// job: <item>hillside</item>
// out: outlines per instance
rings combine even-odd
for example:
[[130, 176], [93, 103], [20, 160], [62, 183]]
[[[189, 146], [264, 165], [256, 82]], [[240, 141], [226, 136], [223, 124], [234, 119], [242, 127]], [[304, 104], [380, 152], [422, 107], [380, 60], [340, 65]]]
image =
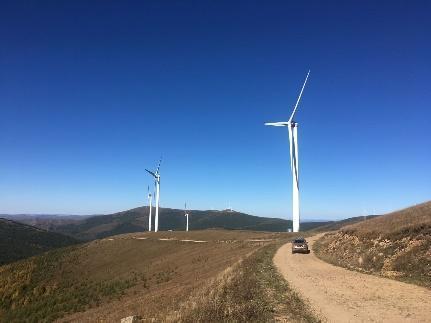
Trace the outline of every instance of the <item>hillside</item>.
[[431, 288], [431, 201], [425, 203], [371, 219], [342, 227], [339, 231], [326, 235], [316, 243], [315, 250], [319, 257], [329, 262], [352, 269], [410, 282]]
[[[288, 234], [265, 233], [237, 231], [206, 230], [208, 231], [180, 232], [138, 233], [121, 235], [55, 250], [21, 261], [0, 267], [0, 322], [16, 322], [51, 321], [62, 318], [66, 321], [87, 322], [104, 321], [119, 322], [120, 318], [132, 315], [141, 315], [144, 319], [157, 321], [171, 317], [178, 321], [195, 321], [198, 314], [201, 322], [207, 322], [210, 318], [224, 320], [226, 314], [231, 319], [235, 318], [250, 321], [261, 321], [274, 315], [274, 308], [291, 304], [283, 296], [290, 295], [295, 298], [295, 304], [302, 304], [295, 294], [289, 294], [288, 287], [281, 284], [276, 272], [272, 267], [272, 258], [277, 246], [293, 236]], [[273, 291], [277, 297], [264, 297], [274, 288], [281, 289], [282, 293]], [[298, 307], [296, 321], [306, 313]], [[268, 287], [261, 285], [266, 279]]]
[[341, 220], [335, 221], [321, 222], [321, 224], [312, 230], [320, 232], [334, 231], [338, 230], [345, 226], [353, 224], [360, 222], [367, 221], [376, 217], [381, 216], [379, 215], [369, 215], [365, 216], [360, 216], [348, 218]]
[[[104, 215], [89, 217], [78, 222], [57, 226], [53, 230], [84, 240], [91, 240], [125, 233], [142, 232], [148, 230], [148, 207], [141, 207], [113, 214]], [[264, 231], [275, 232], [286, 231], [288, 226], [291, 226], [291, 221], [287, 220], [254, 216], [238, 212], [220, 211], [203, 211], [191, 210], [189, 212], [190, 230], [219, 229]], [[180, 210], [165, 208], [159, 209], [159, 231], [166, 231], [170, 230], [177, 231], [181, 231], [185, 229], [185, 222], [184, 211]], [[310, 222], [302, 224], [303, 230], [311, 229], [326, 223], [318, 222]], [[153, 217], [153, 227], [154, 225], [154, 215]]]
[[34, 227], [6, 219], [0, 218], [0, 265], [1, 265], [39, 254], [52, 249], [66, 246], [77, 243], [75, 239], [58, 233], [50, 232]]

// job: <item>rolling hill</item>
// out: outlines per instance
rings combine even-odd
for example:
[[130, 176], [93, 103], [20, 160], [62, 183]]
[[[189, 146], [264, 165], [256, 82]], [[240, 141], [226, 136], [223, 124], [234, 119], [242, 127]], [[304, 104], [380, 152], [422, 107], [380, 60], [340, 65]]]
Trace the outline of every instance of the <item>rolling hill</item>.
[[45, 251], [70, 245], [79, 242], [75, 239], [58, 233], [50, 232], [35, 227], [20, 223], [7, 219], [0, 218], [0, 265], [12, 262], [45, 252]]
[[384, 276], [410, 282], [431, 288], [431, 201], [357, 223], [341, 227], [337, 232], [326, 235], [316, 243], [315, 251], [322, 259], [337, 265], [360, 271]]
[[[148, 230], [148, 207], [140, 207], [130, 210], [112, 214], [89, 217], [80, 221], [54, 227], [53, 229], [58, 232], [69, 235], [82, 240], [91, 240], [119, 234], [146, 231]], [[208, 211], [189, 210], [190, 230], [218, 229], [281, 232], [286, 231], [287, 227], [291, 225], [291, 221], [277, 218], [270, 218], [254, 216], [239, 212], [221, 211]], [[185, 229], [185, 219], [183, 210], [164, 208], [159, 209], [159, 231], [166, 231], [171, 230], [176, 231], [181, 231]], [[325, 224], [328, 222], [309, 222], [302, 224], [302, 230], [308, 230]]]

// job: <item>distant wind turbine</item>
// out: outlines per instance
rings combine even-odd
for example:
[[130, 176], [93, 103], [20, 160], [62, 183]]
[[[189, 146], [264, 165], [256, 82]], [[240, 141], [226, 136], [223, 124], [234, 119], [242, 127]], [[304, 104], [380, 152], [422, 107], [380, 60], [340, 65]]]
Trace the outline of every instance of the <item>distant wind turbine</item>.
[[188, 233], [189, 229], [189, 215], [187, 211], [187, 207], [185, 202], [185, 207], [184, 207], [186, 220], [186, 230]]
[[158, 217], [159, 211], [160, 191], [160, 170], [161, 158], [155, 172], [152, 172], [147, 169], [145, 169], [149, 174], [153, 176], [155, 180], [156, 192], [156, 207], [155, 222], [155, 226], [154, 231], [157, 232], [158, 232]]
[[149, 216], [148, 229], [149, 227], [148, 231], [150, 232], [151, 230], [151, 226], [152, 222], [151, 224], [152, 216], [152, 199], [153, 197], [150, 191], [150, 190], [148, 185], [148, 191], [149, 207]]
[[297, 132], [297, 128], [298, 124], [293, 120], [295, 114], [301, 98], [310, 73], [310, 71], [308, 71], [304, 82], [290, 118], [287, 122], [264, 123], [268, 126], [288, 127], [290, 147], [290, 154], [292, 177], [293, 178], [292, 183], [293, 188], [292, 191], [292, 212], [293, 232], [299, 232], [300, 227], [299, 192], [299, 170], [298, 151]]

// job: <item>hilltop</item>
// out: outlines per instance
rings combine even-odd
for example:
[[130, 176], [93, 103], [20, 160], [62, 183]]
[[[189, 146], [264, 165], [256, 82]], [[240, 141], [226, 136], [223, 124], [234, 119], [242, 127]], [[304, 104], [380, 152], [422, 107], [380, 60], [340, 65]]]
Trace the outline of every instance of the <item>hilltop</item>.
[[326, 235], [316, 243], [316, 253], [323, 259], [334, 264], [361, 271], [410, 282], [431, 288], [431, 201], [350, 225], [343, 226], [336, 232]]
[[45, 231], [45, 230], [7, 219], [0, 218], [0, 265], [1, 265], [42, 253], [49, 250], [67, 246], [78, 242], [76, 239], [57, 233]]

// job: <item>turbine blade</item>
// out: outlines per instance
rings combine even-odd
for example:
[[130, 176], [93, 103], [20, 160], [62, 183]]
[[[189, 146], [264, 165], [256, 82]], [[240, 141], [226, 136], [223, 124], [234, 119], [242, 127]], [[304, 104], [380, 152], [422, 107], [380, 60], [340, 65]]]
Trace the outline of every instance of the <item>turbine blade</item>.
[[156, 174], [159, 174], [159, 171], [162, 160], [162, 157], [161, 157], [158, 164], [156, 171]]
[[289, 124], [289, 122], [268, 122], [263, 125], [268, 126], [278, 126], [276, 127], [288, 126]]
[[154, 177], [156, 177], [156, 174], [146, 169], [145, 170]]
[[290, 117], [289, 122], [291, 122], [294, 116], [296, 111], [301, 98], [302, 97], [303, 91], [307, 82], [310, 72], [310, 70], [309, 70], [306, 76], [306, 78], [304, 82], [299, 95], [293, 111]]

